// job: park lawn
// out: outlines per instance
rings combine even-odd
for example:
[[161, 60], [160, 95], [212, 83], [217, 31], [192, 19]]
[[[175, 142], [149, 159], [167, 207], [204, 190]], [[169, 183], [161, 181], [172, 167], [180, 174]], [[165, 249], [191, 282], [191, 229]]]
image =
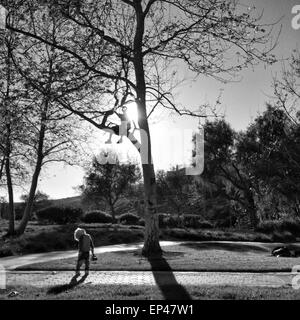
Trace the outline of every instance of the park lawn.
[[[175, 246], [165, 247], [164, 252], [162, 257], [159, 256], [148, 259], [142, 256], [140, 251], [129, 251], [106, 253], [98, 255], [98, 260], [91, 262], [91, 270], [96, 271], [106, 270], [143, 271], [151, 270], [164, 271], [226, 271], [261, 272], [265, 271], [274, 272], [290, 272], [294, 265], [300, 265], [300, 257], [296, 258], [276, 258], [271, 255], [271, 250], [279, 244], [255, 243], [197, 242], [187, 242], [187, 243]], [[76, 262], [76, 257], [72, 258], [52, 261], [45, 263], [40, 263], [23, 266], [17, 269], [29, 271], [36, 270], [55, 270], [59, 271], [68, 270], [74, 270]]]
[[[137, 286], [125, 285], [92, 285], [84, 283], [72, 289], [59, 290], [59, 293], [53, 293], [53, 287], [47, 287], [41, 288], [26, 286], [9, 287], [5, 290], [0, 290], [0, 300], [115, 300], [164, 300], [166, 294], [173, 292], [177, 288], [173, 286], [165, 287], [162, 292], [159, 287], [142, 285]], [[248, 287], [222, 286], [185, 286], [185, 289], [188, 293], [191, 299], [198, 300], [270, 300], [300, 300], [300, 291], [288, 287], [280, 288]], [[9, 297], [9, 293], [16, 290], [19, 294], [14, 297]]]
[[101, 246], [114, 244], [138, 242], [142, 241], [144, 237], [143, 231], [143, 227], [139, 226], [129, 226], [105, 224], [83, 224], [55, 225], [39, 224], [31, 221], [26, 230], [25, 234], [19, 237], [5, 240], [1, 239], [1, 231], [3, 236], [6, 229], [4, 226], [0, 227], [0, 257], [16, 255], [21, 255], [33, 253], [41, 253], [55, 251], [76, 250], [78, 245], [73, 236], [74, 231], [78, 226], [85, 228], [93, 237], [95, 246]]
[[[25, 234], [17, 238], [3, 240], [1, 237], [4, 235], [7, 229], [7, 221], [0, 220], [0, 225], [0, 258], [7, 256], [49, 252], [53, 251], [77, 249], [77, 244], [74, 240], [73, 235], [74, 230], [79, 226], [85, 228], [92, 236], [94, 240], [95, 246], [100, 246], [113, 244], [128, 243], [143, 241], [144, 237], [144, 227], [140, 226], [116, 225], [96, 223], [94, 224], [86, 224], [82, 223], [66, 225], [58, 225], [40, 224], [37, 222], [30, 222], [26, 230]], [[285, 238], [273, 239], [273, 235], [269, 235], [252, 231], [238, 230], [224, 230], [202, 229], [185, 229], [176, 228], [172, 229], [161, 229], [160, 236], [160, 240], [200, 241], [233, 241], [284, 242]]]

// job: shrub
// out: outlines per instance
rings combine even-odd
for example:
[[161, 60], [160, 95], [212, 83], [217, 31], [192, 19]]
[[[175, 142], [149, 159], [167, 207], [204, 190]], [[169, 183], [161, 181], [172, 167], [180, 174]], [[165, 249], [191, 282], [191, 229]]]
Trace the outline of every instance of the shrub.
[[281, 224], [282, 230], [284, 231], [288, 231], [294, 235], [300, 235], [300, 219], [298, 218], [294, 219], [284, 219]]
[[206, 229], [210, 229], [214, 227], [213, 224], [208, 221], [203, 221], [201, 216], [195, 215], [189, 214], [191, 215], [186, 215], [180, 216], [180, 217], [164, 213], [161, 213], [158, 215], [159, 219], [159, 227], [162, 228], [180, 228], [184, 227], [189, 228], [194, 228], [196, 229], [201, 228]]
[[17, 221], [22, 219], [24, 213], [25, 207], [24, 205], [18, 206], [17, 204], [15, 207], [15, 218]]
[[275, 221], [267, 220], [266, 221], [260, 222], [256, 229], [256, 231], [266, 233], [272, 233], [277, 230], [278, 232], [279, 228], [279, 224], [280, 225], [279, 221]]
[[0, 258], [11, 256], [13, 255], [13, 253], [11, 249], [9, 248], [1, 248], [0, 251]]
[[82, 221], [86, 223], [112, 223], [113, 221], [113, 220], [112, 216], [102, 211], [98, 210], [96, 210], [88, 212], [83, 216]]
[[78, 221], [82, 215], [82, 210], [79, 208], [65, 207], [61, 207], [51, 206], [53, 207], [48, 207], [40, 210], [36, 212], [37, 219], [40, 221], [58, 224], [62, 224], [74, 223]]
[[140, 217], [134, 214], [130, 213], [126, 213], [121, 215], [118, 217], [119, 222], [120, 222], [127, 225], [138, 225], [140, 218]]
[[272, 221], [274, 220], [269, 220], [261, 222], [256, 229], [256, 231], [262, 232], [268, 234], [277, 234], [277, 236], [281, 233], [288, 232], [292, 235], [295, 236], [299, 236], [300, 234], [300, 219], [296, 218], [297, 219], [293, 219], [289, 218], [289, 219], [278, 220]]
[[296, 237], [290, 232], [289, 231], [285, 231], [281, 232], [275, 231], [272, 235], [272, 241], [275, 242], [292, 242], [296, 241]]
[[214, 226], [211, 222], [203, 220], [204, 221], [199, 221], [198, 224], [198, 228], [209, 229], [213, 229], [214, 227]]
[[163, 228], [167, 227], [167, 219], [171, 216], [168, 214], [164, 213], [160, 213], [158, 214], [159, 224], [159, 228]]
[[145, 226], [145, 220], [142, 218], [141, 218], [138, 223], [140, 226]]
[[200, 216], [192, 215], [186, 215], [184, 216], [183, 217], [183, 223], [184, 227], [191, 228], [198, 228], [198, 222], [200, 218], [198, 217]]
[[121, 232], [115, 233], [115, 232], [108, 235], [108, 239], [110, 244], [119, 243], [129, 243], [137, 241], [142, 241], [140, 240], [144, 238], [143, 232], [142, 232], [135, 230], [122, 230]]
[[197, 215], [186, 215], [184, 216], [183, 217], [183, 225], [188, 228], [200, 228], [209, 229], [213, 228], [213, 224], [208, 221], [206, 221], [202, 220], [202, 217]]
[[169, 215], [169, 216], [164, 218], [163, 220], [166, 227], [173, 228], [181, 227], [183, 226], [182, 219], [180, 217]]

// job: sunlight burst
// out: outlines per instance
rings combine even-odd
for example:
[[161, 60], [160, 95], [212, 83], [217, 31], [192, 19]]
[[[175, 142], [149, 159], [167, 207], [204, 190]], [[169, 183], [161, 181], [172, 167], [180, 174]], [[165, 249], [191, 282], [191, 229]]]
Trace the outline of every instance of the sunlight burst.
[[130, 119], [131, 120], [137, 123], [138, 121], [138, 115], [137, 104], [135, 102], [131, 102], [127, 104], [126, 105], [127, 109], [127, 113]]

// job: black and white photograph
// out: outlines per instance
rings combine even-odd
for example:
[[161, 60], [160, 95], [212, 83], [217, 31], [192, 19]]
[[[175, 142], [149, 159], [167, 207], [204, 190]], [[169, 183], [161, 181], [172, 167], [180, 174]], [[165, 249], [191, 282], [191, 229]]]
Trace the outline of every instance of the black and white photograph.
[[147, 317], [199, 316], [195, 303], [204, 300], [261, 300], [300, 300], [300, 0], [0, 0], [0, 300], [90, 300], [105, 300], [97, 314], [107, 319], [116, 316], [128, 318]]

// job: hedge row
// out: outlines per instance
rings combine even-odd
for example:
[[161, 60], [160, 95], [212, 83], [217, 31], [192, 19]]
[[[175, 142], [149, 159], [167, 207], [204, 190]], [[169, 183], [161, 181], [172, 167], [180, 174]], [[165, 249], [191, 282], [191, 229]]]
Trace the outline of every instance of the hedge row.
[[[85, 223], [112, 223], [113, 221], [112, 216], [105, 212], [98, 210], [89, 211], [84, 214], [81, 209], [68, 207], [59, 207], [53, 206], [51, 207], [45, 208], [36, 212], [37, 219], [42, 222], [61, 224], [75, 223], [81, 221]], [[183, 228], [181, 227], [189, 228], [202, 228], [206, 229], [213, 228], [213, 226], [210, 222], [204, 221], [198, 215], [185, 215], [180, 217], [161, 213], [163, 214], [159, 214], [159, 228]], [[118, 223], [129, 225], [145, 225], [145, 221], [139, 216], [133, 213], [125, 213], [117, 217]]]
[[167, 228], [165, 227], [174, 228], [179, 228], [183, 227], [188, 228], [194, 228], [196, 229], [201, 228], [206, 229], [210, 229], [214, 227], [213, 224], [207, 221], [204, 221], [201, 217], [196, 215], [192, 215], [176, 216], [168, 214], [159, 214], [159, 224], [160, 228]]
[[86, 223], [112, 223], [113, 219], [112, 216], [102, 211], [98, 210], [94, 210], [94, 211], [87, 212], [82, 218], [82, 221]]
[[80, 208], [64, 207], [51, 206], [40, 210], [36, 212], [37, 219], [40, 221], [45, 222], [59, 224], [64, 225], [62, 224], [74, 223], [78, 222], [82, 216], [83, 212]]

